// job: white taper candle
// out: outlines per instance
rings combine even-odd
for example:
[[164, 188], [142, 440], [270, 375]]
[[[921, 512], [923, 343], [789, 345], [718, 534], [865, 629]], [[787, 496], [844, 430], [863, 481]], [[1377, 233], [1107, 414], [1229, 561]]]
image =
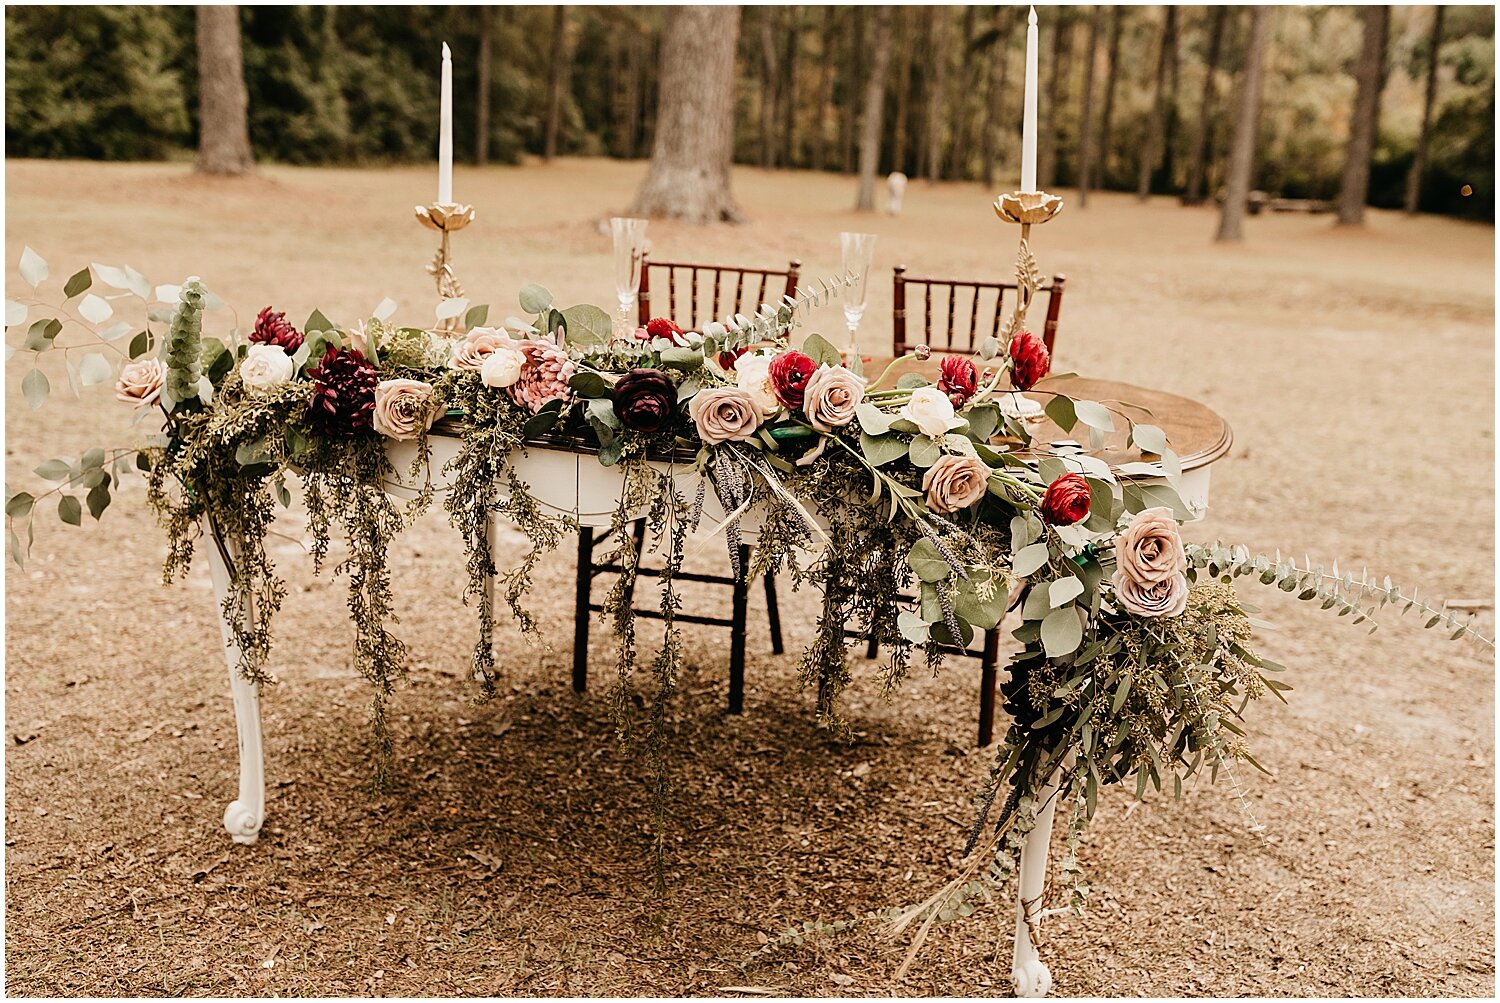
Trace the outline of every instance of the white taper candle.
[[1030, 7], [1026, 40], [1025, 84], [1024, 89], [1021, 181], [1020, 190], [1027, 192], [1037, 191], [1036, 167], [1037, 151], [1038, 39], [1037, 17], [1035, 7]]
[[452, 203], [452, 68], [450, 47], [444, 42], [442, 49], [440, 104], [440, 121], [438, 203]]

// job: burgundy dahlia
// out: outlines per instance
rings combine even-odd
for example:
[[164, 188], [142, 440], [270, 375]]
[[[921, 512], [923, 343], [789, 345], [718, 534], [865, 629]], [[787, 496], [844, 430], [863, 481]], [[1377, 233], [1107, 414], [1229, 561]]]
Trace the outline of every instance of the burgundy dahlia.
[[645, 433], [655, 433], [667, 427], [677, 413], [677, 389], [668, 376], [657, 369], [632, 369], [615, 384], [613, 391], [615, 413], [625, 428]]
[[316, 383], [308, 415], [315, 430], [330, 436], [351, 437], [370, 427], [375, 406], [375, 390], [380, 380], [374, 368], [358, 350], [329, 348], [317, 367], [308, 371], [308, 377]]
[[977, 372], [974, 364], [968, 357], [949, 355], [940, 360], [938, 388], [947, 395], [955, 408], [962, 408], [977, 391]]
[[1050, 354], [1043, 341], [1028, 331], [1021, 331], [1013, 337], [1008, 348], [1011, 361], [1011, 382], [1017, 390], [1029, 390], [1050, 372]]
[[768, 375], [773, 393], [778, 401], [789, 409], [800, 409], [803, 404], [806, 384], [817, 367], [817, 363], [807, 355], [796, 351], [786, 351], [772, 359], [768, 367]]
[[304, 336], [286, 318], [284, 313], [275, 311], [269, 306], [261, 311], [257, 317], [249, 339], [252, 343], [261, 343], [274, 345], [290, 355], [295, 353], [303, 344]]

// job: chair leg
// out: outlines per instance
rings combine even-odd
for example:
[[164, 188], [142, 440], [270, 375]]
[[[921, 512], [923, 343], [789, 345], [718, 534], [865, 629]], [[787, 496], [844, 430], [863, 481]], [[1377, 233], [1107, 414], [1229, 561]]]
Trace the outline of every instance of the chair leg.
[[742, 570], [733, 587], [733, 602], [731, 628], [731, 651], [728, 707], [729, 713], [737, 715], [743, 713], [747, 609], [748, 601], [748, 580], [743, 570], [749, 565], [750, 551], [748, 546], [740, 545], [740, 562]]
[[[634, 524], [632, 531], [635, 547], [634, 565], [638, 570], [644, 552], [646, 529], [645, 519], [641, 519]], [[633, 578], [627, 587], [624, 596], [624, 604], [628, 607], [633, 606], [633, 596], [637, 581]]]
[[578, 547], [575, 604], [575, 632], [572, 685], [575, 691], [581, 693], [586, 691], [590, 617], [591, 586], [593, 573], [594, 530], [590, 527], [580, 527]]
[[872, 632], [867, 645], [866, 658], [872, 660], [878, 656], [879, 648], [878, 641], [872, 630]]
[[767, 616], [771, 639], [772, 653], [777, 655], [784, 654], [784, 649], [774, 573], [768, 571], [764, 578], [764, 582], [767, 607]]
[[1000, 633], [998, 627], [986, 631], [981, 667], [981, 683], [978, 730], [978, 744], [980, 748], [990, 746], [993, 738], [993, 725], [996, 697], [996, 686], [999, 640]]

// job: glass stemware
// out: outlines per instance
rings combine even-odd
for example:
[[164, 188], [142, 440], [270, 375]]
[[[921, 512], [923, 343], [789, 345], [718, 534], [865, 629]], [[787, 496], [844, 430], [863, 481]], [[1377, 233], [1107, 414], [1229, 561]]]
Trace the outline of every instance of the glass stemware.
[[644, 253], [647, 219], [616, 217], [610, 220], [613, 238], [615, 287], [619, 306], [614, 327], [616, 336], [628, 335], [634, 328], [631, 315], [635, 304], [641, 276], [642, 258]]
[[849, 353], [854, 359], [858, 358], [857, 330], [868, 302], [868, 280], [873, 261], [873, 252], [877, 236], [871, 233], [840, 232], [842, 272], [853, 281], [841, 293], [844, 314], [849, 333]]

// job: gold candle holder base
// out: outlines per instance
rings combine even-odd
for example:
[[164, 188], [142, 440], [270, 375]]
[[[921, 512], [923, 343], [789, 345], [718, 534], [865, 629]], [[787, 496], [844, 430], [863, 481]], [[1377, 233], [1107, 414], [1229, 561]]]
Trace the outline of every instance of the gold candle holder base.
[[[415, 218], [426, 228], [440, 232], [441, 237], [438, 251], [427, 267], [428, 273], [434, 277], [439, 296], [444, 299], [464, 298], [464, 291], [453, 270], [450, 247], [450, 234], [464, 229], [474, 221], [476, 214], [473, 206], [448, 202], [414, 207]], [[456, 334], [461, 323], [459, 317], [449, 317], [437, 324], [437, 331], [449, 336]]]

